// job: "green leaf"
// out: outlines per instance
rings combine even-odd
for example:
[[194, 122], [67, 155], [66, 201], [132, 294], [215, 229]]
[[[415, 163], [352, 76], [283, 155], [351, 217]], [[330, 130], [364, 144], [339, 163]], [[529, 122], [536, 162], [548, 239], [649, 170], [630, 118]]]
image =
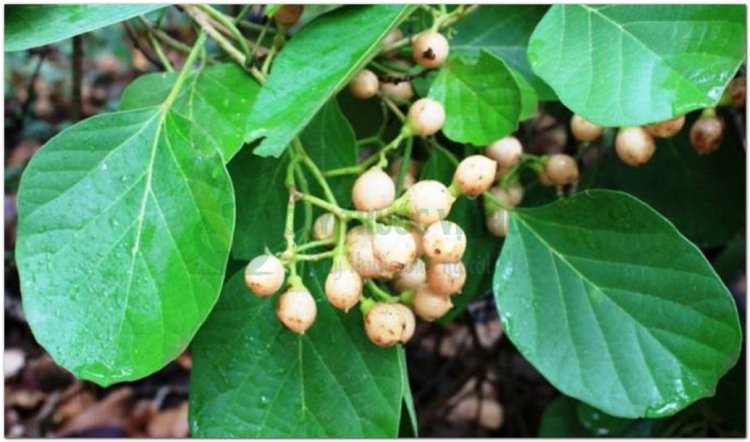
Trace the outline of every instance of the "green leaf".
[[[187, 80], [188, 87], [183, 89], [175, 101], [173, 110], [186, 118], [201, 122], [190, 129], [198, 136], [208, 138], [210, 142], [219, 146], [223, 157], [228, 161], [242, 146], [247, 122], [244, 114], [259, 92], [260, 87], [245, 71], [234, 63], [211, 66], [191, 74]], [[175, 82], [177, 74], [156, 73], [142, 76], [129, 85], [121, 97], [120, 110], [128, 110], [159, 105], [165, 100]]]
[[[357, 165], [358, 150], [353, 128], [343, 114], [337, 100], [333, 99], [322, 108], [305, 129], [300, 137], [306, 152], [321, 170], [326, 170]], [[327, 179], [339, 204], [342, 208], [351, 206], [351, 191], [356, 175], [347, 175]], [[322, 196], [322, 191], [315, 183], [313, 193]]]
[[456, 33], [451, 42], [451, 51], [458, 54], [478, 55], [481, 50], [486, 50], [506, 62], [508, 66], [522, 75], [535, 90], [541, 100], [557, 100], [556, 96], [547, 84], [533, 73], [527, 59], [526, 51], [530, 37], [535, 27], [550, 6], [543, 5], [481, 5], [477, 11], [458, 22], [455, 28]]
[[398, 437], [418, 437], [418, 424], [417, 415], [408, 376], [408, 371], [406, 361], [406, 356], [404, 348], [400, 346], [399, 351], [401, 366], [401, 376], [403, 380], [404, 389], [403, 396], [403, 404], [401, 420]]
[[33, 158], [23, 176], [19, 193], [19, 232], [16, 253], [21, 281], [25, 314], [37, 340], [51, 354], [55, 361], [81, 378], [106, 386], [112, 383], [137, 379], [156, 371], [183, 352], [219, 296], [234, 226], [234, 197], [230, 181], [217, 147], [194, 130], [201, 121], [189, 119], [166, 104], [160, 106], [100, 115], [71, 126], [48, 142]]
[[538, 113], [538, 103], [539, 99], [536, 91], [526, 78], [517, 71], [511, 68], [508, 68], [517, 84], [521, 95], [521, 107], [518, 119], [520, 121], [524, 121], [536, 116]]
[[668, 139], [657, 139], [657, 150], [649, 163], [637, 169], [625, 165], [612, 150], [599, 168], [594, 168], [591, 187], [601, 187], [621, 190], [632, 194], [650, 205], [672, 221], [682, 233], [702, 247], [720, 246], [745, 228], [745, 151], [734, 142], [734, 137], [726, 137], [722, 147], [710, 155], [699, 156], [692, 148], [689, 139], [689, 129], [695, 118], [688, 118], [684, 129], [675, 137]]
[[230, 173], [237, 198], [237, 224], [232, 245], [232, 255], [235, 259], [248, 260], [264, 252], [266, 248], [272, 251], [282, 251], [285, 245], [284, 234], [286, 208], [289, 195], [285, 181], [289, 161], [287, 155], [280, 159], [258, 157], [249, 147], [240, 151], [227, 166]]
[[506, 333], [527, 359], [558, 389], [614, 416], [625, 417], [660, 417], [673, 414], [700, 398], [712, 395], [719, 379], [736, 361], [740, 350], [741, 334], [736, 307], [728, 291], [698, 249], [690, 243], [664, 218], [643, 203], [622, 192], [599, 190], [582, 192], [570, 198], [539, 208], [513, 210], [508, 235], [495, 271], [494, 284], [495, 296]]
[[272, 71], [247, 117], [250, 126], [246, 136], [247, 142], [264, 138], [255, 151], [260, 156], [279, 156], [296, 135], [301, 131], [324, 104], [347, 84], [348, 80], [378, 53], [383, 38], [413, 10], [415, 6], [393, 5], [374, 5], [370, 6], [347, 6], [321, 16], [300, 30], [283, 49], [274, 63]]
[[662, 121], [697, 109], [715, 106], [724, 89], [745, 58], [745, 6], [741, 5], [555, 5], [549, 10], [532, 35], [528, 50], [528, 57], [534, 72], [549, 84], [567, 107], [591, 121], [604, 126], [629, 126]]
[[577, 401], [564, 395], [561, 395], [550, 402], [542, 416], [538, 432], [538, 437], [543, 438], [591, 437], [592, 435], [581, 423], [578, 418], [577, 411]]
[[105, 4], [71, 5], [8, 5], [5, 9], [5, 52], [23, 50], [52, 43], [122, 21], [164, 7], [164, 5], [125, 5]]
[[382, 349], [371, 344], [364, 333], [361, 313], [355, 308], [346, 315], [328, 304], [323, 293], [322, 284], [330, 266], [329, 262], [310, 265], [304, 283], [317, 299], [318, 313], [315, 324], [301, 337], [284, 329], [275, 316], [275, 299], [259, 298], [250, 294], [245, 287], [242, 274], [238, 273], [229, 280], [216, 307], [194, 341], [190, 399], [190, 417], [191, 435], [202, 437], [395, 437], [398, 433], [404, 389], [400, 352], [397, 348]]
[[515, 130], [518, 124], [521, 107], [521, 93], [512, 73], [503, 61], [483, 50], [476, 60], [459, 57], [450, 57], [446, 65], [442, 68], [430, 88], [429, 96], [443, 103], [446, 113], [446, 121], [442, 130], [446, 137], [453, 141], [481, 146], [501, 138]]

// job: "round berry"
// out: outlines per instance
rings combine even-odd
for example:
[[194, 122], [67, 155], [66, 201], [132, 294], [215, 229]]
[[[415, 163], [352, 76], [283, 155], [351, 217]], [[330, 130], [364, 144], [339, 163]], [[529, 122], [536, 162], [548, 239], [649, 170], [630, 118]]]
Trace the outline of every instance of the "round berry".
[[585, 142], [590, 142], [596, 140], [603, 134], [604, 128], [592, 123], [578, 115], [574, 115], [571, 120], [570, 125], [571, 131], [573, 135], [578, 141]]
[[395, 28], [387, 34], [384, 38], [382, 42], [384, 46], [388, 46], [394, 44], [403, 39], [403, 34], [399, 28]]
[[377, 94], [379, 87], [379, 81], [376, 75], [371, 70], [364, 69], [357, 73], [349, 84], [349, 89], [352, 95], [356, 98], [364, 100], [371, 98]]
[[405, 319], [402, 311], [393, 304], [377, 303], [367, 312], [364, 319], [365, 329], [368, 338], [375, 344], [382, 347], [386, 347], [394, 345], [400, 341], [404, 331], [405, 325]]
[[250, 261], [245, 269], [244, 277], [247, 287], [255, 294], [259, 296], [269, 296], [277, 292], [281, 287], [285, 277], [283, 263], [273, 255], [266, 254], [255, 257]]
[[494, 211], [487, 216], [485, 220], [488, 231], [493, 235], [499, 237], [505, 237], [507, 233], [508, 229], [508, 214], [507, 210], [503, 209], [499, 209]]
[[354, 269], [362, 278], [366, 279], [389, 276], [383, 264], [375, 255], [373, 249], [373, 236], [365, 226], [356, 226], [349, 231], [346, 236], [346, 245], [348, 260]]
[[447, 187], [438, 181], [432, 180], [424, 180], [416, 183], [406, 192], [405, 196], [409, 211], [410, 218], [422, 226], [430, 225], [448, 216], [455, 198], [450, 192]]
[[513, 136], [508, 136], [491, 143], [485, 150], [485, 155], [490, 158], [496, 161], [500, 169], [506, 170], [515, 165], [519, 162], [523, 153], [523, 147], [519, 140]]
[[574, 158], [566, 154], [554, 154], [549, 156], [548, 160], [545, 166], [545, 171], [550, 180], [557, 185], [568, 185], [577, 181], [579, 177], [579, 173], [578, 166]]
[[415, 290], [426, 282], [426, 267], [425, 263], [422, 259], [417, 258], [406, 268], [400, 272], [394, 275], [393, 284], [394, 290], [401, 291]]
[[427, 272], [427, 281], [431, 290], [438, 295], [447, 296], [453, 295], [459, 293], [462, 289], [465, 283], [467, 274], [465, 266], [462, 261], [454, 262], [437, 263], [429, 266]]
[[431, 322], [445, 315], [453, 306], [452, 302], [449, 296], [443, 296], [433, 292], [429, 285], [424, 285], [416, 291], [414, 298], [412, 307], [415, 314], [424, 320]]
[[506, 206], [514, 206], [509, 190], [496, 185], [495, 187], [491, 188], [489, 192], [495, 198], [501, 202]]
[[396, 80], [392, 82], [388, 81], [381, 82], [379, 88], [380, 92], [384, 97], [401, 101], [409, 101], [414, 95], [411, 83], [407, 80]]
[[519, 205], [522, 201], [525, 193], [523, 186], [519, 184], [515, 184], [508, 187], [506, 191], [511, 203], [511, 205], [515, 206]]
[[346, 312], [359, 302], [361, 296], [363, 283], [361, 277], [353, 268], [345, 256], [340, 255], [335, 258], [332, 268], [325, 281], [325, 292], [327, 299], [331, 305]]
[[429, 30], [417, 35], [412, 42], [412, 53], [415, 61], [424, 68], [431, 69], [439, 67], [444, 63], [448, 56], [450, 48], [448, 41], [443, 35], [435, 31]]
[[415, 135], [423, 137], [435, 134], [442, 128], [446, 117], [443, 105], [439, 102], [430, 98], [421, 98], [413, 103], [410, 107], [408, 112], [407, 119], [412, 131]]
[[330, 213], [326, 213], [319, 216], [315, 221], [313, 227], [313, 236], [315, 239], [320, 241], [333, 239], [335, 234], [336, 219], [334, 215]]
[[395, 185], [391, 177], [380, 168], [375, 167], [370, 169], [358, 177], [352, 188], [352, 200], [356, 209], [364, 211], [382, 209], [389, 207], [395, 199], [396, 190]]
[[488, 190], [495, 181], [497, 168], [497, 162], [483, 155], [472, 155], [462, 160], [459, 164], [454, 174], [453, 181], [463, 194], [472, 196], [476, 196]]
[[284, 5], [278, 9], [274, 15], [274, 19], [277, 24], [288, 27], [292, 26], [298, 22], [304, 10], [304, 6], [300, 5]]
[[391, 304], [395, 310], [399, 311], [404, 321], [404, 327], [401, 336], [399, 340], [400, 343], [405, 343], [409, 341], [413, 335], [416, 327], [416, 322], [414, 314], [411, 309], [399, 303], [394, 303], [396, 304]]
[[661, 138], [670, 138], [677, 134], [682, 128], [685, 122], [685, 115], [677, 117], [657, 123], [644, 126], [644, 128], [652, 137]]
[[317, 308], [315, 300], [308, 290], [304, 288], [290, 288], [279, 297], [276, 309], [277, 316], [283, 325], [290, 330], [299, 334], [303, 334], [314, 322], [317, 314]]
[[650, 160], [654, 153], [656, 148], [654, 140], [647, 130], [641, 127], [629, 127], [625, 128], [621, 128], [618, 132], [615, 143], [615, 149], [618, 156], [623, 162], [631, 166], [636, 167], [642, 166]]
[[375, 255], [383, 264], [388, 271], [397, 272], [403, 270], [417, 258], [417, 245], [411, 233], [402, 227], [394, 226], [389, 226], [378, 224], [376, 228], [376, 232], [373, 238], [373, 251]]
[[426, 230], [423, 236], [423, 246], [425, 254], [435, 263], [447, 263], [456, 262], [461, 259], [465, 251], [467, 243], [466, 235], [459, 225], [449, 221], [439, 221], [429, 226]]
[[702, 117], [695, 121], [691, 128], [690, 135], [691, 144], [696, 152], [701, 155], [709, 154], [719, 148], [723, 139], [723, 123], [718, 117]]
[[551, 187], [557, 185], [550, 178], [548, 174], [547, 174], [545, 170], [541, 170], [538, 175], [538, 180], [541, 185], [545, 187]]

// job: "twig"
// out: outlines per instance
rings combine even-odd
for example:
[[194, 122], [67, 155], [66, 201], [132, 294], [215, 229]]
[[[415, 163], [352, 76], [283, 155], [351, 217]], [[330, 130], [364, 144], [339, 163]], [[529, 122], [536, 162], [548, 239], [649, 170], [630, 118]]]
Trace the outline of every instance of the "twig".
[[154, 53], [153, 53], [146, 47], [141, 43], [136, 33], [131, 24], [126, 20], [123, 24], [135, 48], [139, 50], [147, 59], [151, 64], [155, 66], [160, 70], [164, 70], [165, 67]]
[[178, 40], [172, 37], [168, 34], [162, 30], [158, 28], [153, 24], [144, 16], [138, 16], [139, 19], [153, 35], [163, 43], [180, 52], [187, 55], [190, 51], [190, 47], [186, 45]]
[[72, 119], [74, 122], [80, 120], [82, 113], [82, 95], [81, 91], [82, 87], [83, 73], [82, 65], [83, 61], [82, 35], [75, 35], [72, 40], [73, 48], [72, 71], [72, 96], [73, 114]]

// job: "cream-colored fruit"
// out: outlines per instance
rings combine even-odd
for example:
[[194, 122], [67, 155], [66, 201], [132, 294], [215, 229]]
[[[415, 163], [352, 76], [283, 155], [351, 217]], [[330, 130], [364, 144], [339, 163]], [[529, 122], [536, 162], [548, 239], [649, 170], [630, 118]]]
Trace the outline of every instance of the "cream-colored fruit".
[[412, 54], [415, 62], [428, 69], [436, 68], [441, 66], [447, 58], [450, 50], [450, 46], [447, 39], [441, 34], [435, 31], [429, 30], [417, 35], [412, 42]]
[[485, 219], [487, 228], [492, 235], [499, 237], [504, 237], [507, 235], [508, 227], [509, 216], [507, 210], [503, 209], [499, 209], [494, 211], [489, 215]]
[[550, 155], [544, 169], [547, 175], [552, 182], [558, 185], [567, 185], [572, 184], [578, 180], [579, 176], [579, 170], [575, 159], [567, 154], [555, 154]]
[[280, 296], [277, 305], [276, 312], [278, 318], [284, 326], [295, 333], [302, 334], [314, 323], [317, 313], [317, 308], [315, 300], [308, 290], [301, 288], [291, 288]]
[[523, 148], [521, 143], [515, 136], [507, 136], [489, 144], [485, 150], [486, 156], [496, 161], [500, 170], [506, 170], [517, 164], [520, 160], [523, 153]]
[[452, 302], [449, 296], [443, 296], [435, 293], [430, 289], [429, 285], [424, 285], [416, 291], [414, 298], [412, 307], [415, 314], [423, 320], [431, 322], [441, 317], [450, 310], [453, 306]]
[[426, 282], [426, 267], [425, 263], [422, 259], [417, 258], [406, 268], [394, 275], [392, 283], [395, 290], [400, 291], [416, 290], [417, 289]]
[[271, 295], [277, 292], [281, 287], [284, 281], [285, 274], [282, 262], [274, 256], [269, 254], [265, 254], [256, 257], [251, 260], [246, 267], [244, 275], [246, 286], [255, 294], [262, 297]]
[[465, 233], [459, 225], [450, 221], [443, 220], [435, 223], [429, 226], [424, 233], [422, 243], [425, 255], [434, 263], [450, 263], [460, 261], [465, 251], [467, 243], [467, 239]]
[[439, 102], [430, 98], [421, 98], [413, 103], [408, 110], [407, 119], [409, 126], [414, 134], [421, 137], [432, 135], [441, 130], [445, 121], [446, 115], [443, 105]]
[[447, 187], [438, 181], [432, 180], [424, 180], [418, 182], [406, 192], [405, 197], [408, 205], [410, 218], [422, 226], [427, 226], [447, 217], [449, 213], [455, 198], [450, 192]]
[[335, 234], [336, 218], [332, 213], [326, 213], [319, 216], [315, 221], [313, 227], [313, 236], [315, 239], [320, 241], [333, 239]]
[[397, 81], [386, 81], [380, 82], [379, 88], [380, 92], [384, 97], [401, 101], [409, 101], [414, 95], [411, 83], [407, 80]]
[[466, 280], [466, 269], [462, 261], [450, 263], [442, 263], [432, 264], [428, 267], [427, 274], [427, 281], [431, 290], [438, 295], [447, 296], [453, 295], [459, 293], [462, 289]]
[[454, 174], [453, 181], [463, 194], [472, 196], [476, 196], [488, 190], [495, 181], [498, 165], [496, 161], [483, 155], [472, 155], [462, 160], [459, 164]]
[[396, 188], [392, 178], [380, 168], [375, 167], [370, 169], [358, 177], [353, 186], [352, 191], [352, 200], [356, 208], [363, 211], [382, 209], [389, 207], [395, 199]]
[[624, 163], [634, 167], [638, 167], [647, 163], [651, 158], [656, 150], [656, 146], [653, 138], [643, 127], [627, 127], [619, 129], [615, 142], [615, 149], [618, 156]]
[[364, 279], [375, 278], [388, 275], [388, 273], [383, 264], [375, 255], [373, 249], [373, 236], [365, 226], [356, 226], [349, 231], [346, 236], [346, 245], [348, 260], [357, 273]]
[[401, 340], [405, 327], [405, 318], [402, 311], [393, 304], [377, 303], [367, 313], [364, 320], [366, 333], [369, 339], [375, 344], [382, 347], [386, 347], [394, 345]]
[[325, 281], [325, 293], [328, 300], [331, 305], [346, 312], [359, 302], [361, 296], [363, 283], [361, 277], [354, 269], [345, 256], [340, 255], [335, 258], [332, 267]]
[[669, 138], [675, 136], [683, 128], [685, 121], [685, 116], [683, 115], [657, 123], [648, 125], [643, 128], [653, 137], [660, 138]]
[[417, 256], [417, 246], [413, 237], [409, 231], [399, 226], [390, 226], [379, 224], [376, 227], [376, 232], [373, 238], [373, 251], [375, 255], [383, 264], [388, 271], [397, 272], [406, 268]]
[[571, 120], [570, 125], [571, 131], [573, 135], [578, 141], [585, 142], [590, 142], [596, 140], [603, 134], [604, 128], [588, 121], [579, 115], [574, 115]]
[[416, 322], [414, 314], [411, 309], [402, 304], [396, 303], [395, 304], [391, 304], [396, 310], [400, 312], [404, 321], [404, 326], [399, 342], [404, 343], [408, 342], [414, 334], [416, 326]]
[[523, 186], [519, 184], [515, 184], [508, 187], [506, 191], [512, 205], [515, 206], [519, 205], [522, 201], [525, 193]]
[[349, 82], [349, 89], [352, 95], [356, 98], [365, 100], [375, 96], [378, 92], [380, 83], [377, 76], [371, 71], [367, 69], [363, 69], [355, 75], [355, 77]]

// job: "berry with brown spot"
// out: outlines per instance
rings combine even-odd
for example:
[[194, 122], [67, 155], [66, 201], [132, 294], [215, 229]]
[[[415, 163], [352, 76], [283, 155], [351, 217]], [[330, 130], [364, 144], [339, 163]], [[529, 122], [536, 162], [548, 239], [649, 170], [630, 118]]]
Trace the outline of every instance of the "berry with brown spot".
[[467, 275], [465, 266], [462, 261], [454, 262], [437, 263], [429, 266], [427, 272], [427, 281], [430, 288], [434, 293], [444, 296], [448, 296], [456, 294], [460, 292], [465, 284]]
[[308, 290], [303, 287], [298, 288], [291, 288], [282, 294], [279, 298], [276, 309], [277, 317], [285, 327], [294, 332], [302, 335], [314, 323], [317, 313], [317, 308], [315, 300]]
[[467, 243], [466, 235], [459, 225], [450, 221], [439, 221], [429, 226], [426, 230], [423, 236], [423, 246], [425, 254], [433, 263], [450, 263], [460, 261], [465, 251]]
[[685, 116], [683, 115], [657, 123], [644, 126], [645, 130], [653, 137], [660, 138], [670, 138], [677, 134], [682, 128], [685, 122]]
[[251, 260], [246, 267], [244, 275], [246, 286], [255, 294], [262, 297], [270, 296], [278, 291], [281, 287], [284, 281], [285, 274], [282, 262], [274, 256], [269, 254], [265, 254], [256, 257]]
[[710, 153], [719, 148], [722, 142], [724, 129], [722, 120], [715, 116], [707, 116], [697, 119], [691, 128], [690, 135], [690, 141], [695, 151], [700, 155], [705, 155]]
[[448, 41], [443, 35], [435, 31], [427, 30], [417, 35], [412, 42], [412, 54], [415, 61], [424, 68], [431, 69], [439, 67], [444, 63], [448, 56], [450, 49]]
[[453, 306], [452, 302], [449, 296], [443, 296], [433, 292], [429, 285], [425, 284], [416, 291], [414, 298], [412, 307], [415, 314], [422, 319], [426, 321], [431, 322], [445, 315]]
[[497, 169], [497, 162], [483, 155], [472, 155], [462, 160], [459, 164], [454, 174], [453, 181], [463, 194], [472, 196], [476, 196], [488, 190], [495, 181]]

